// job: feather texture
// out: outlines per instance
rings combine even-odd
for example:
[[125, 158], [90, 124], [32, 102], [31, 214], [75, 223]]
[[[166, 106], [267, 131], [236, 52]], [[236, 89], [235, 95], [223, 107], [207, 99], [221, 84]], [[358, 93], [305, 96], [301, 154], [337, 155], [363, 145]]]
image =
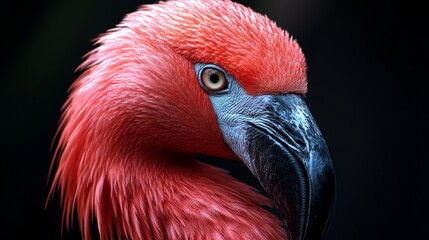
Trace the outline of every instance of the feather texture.
[[236, 159], [235, 155], [224, 142], [207, 95], [200, 87], [194, 71], [194, 64], [198, 62], [218, 64], [232, 74], [250, 94], [285, 92], [306, 93], [305, 59], [299, 46], [282, 30], [266, 17], [231, 1], [208, 1], [176, 0], [143, 6], [137, 11], [126, 16], [122, 23], [97, 39], [97, 47], [86, 55], [86, 61], [77, 69], [83, 72], [70, 89], [70, 95], [65, 107], [58, 135], [59, 142], [51, 169], [57, 164], [50, 196], [59, 188], [63, 210], [63, 222], [68, 228], [76, 212], [84, 239], [90, 239], [90, 225], [92, 220], [96, 219], [101, 239], [123, 238], [130, 239], [277, 239], [286, 237], [281, 222], [260, 205], [271, 205], [270, 201], [251, 188], [228, 175], [225, 171], [196, 161], [194, 154], [205, 154], [225, 158]]

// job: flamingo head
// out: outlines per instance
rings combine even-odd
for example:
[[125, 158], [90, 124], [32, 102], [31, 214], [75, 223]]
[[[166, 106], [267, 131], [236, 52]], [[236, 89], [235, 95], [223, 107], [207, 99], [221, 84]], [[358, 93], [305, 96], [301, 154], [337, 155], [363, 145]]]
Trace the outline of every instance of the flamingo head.
[[221, 158], [240, 159], [259, 180], [285, 218], [289, 236], [293, 239], [316, 239], [323, 237], [332, 208], [333, 190], [333, 170], [326, 145], [304, 101], [303, 97], [307, 90], [306, 65], [304, 54], [296, 41], [269, 19], [239, 4], [229, 1], [195, 1], [177, 0], [144, 6], [130, 14], [114, 29], [98, 38], [96, 48], [89, 54], [79, 69], [85, 71], [73, 85], [62, 122], [58, 151], [60, 162], [55, 182], [62, 186], [63, 199], [75, 199], [66, 203], [66, 209], [72, 209], [76, 200], [75, 190], [83, 187], [73, 181], [82, 172], [92, 173], [90, 178], [95, 178], [100, 168], [130, 168], [139, 166], [132, 157], [116, 158], [104, 156], [173, 155], [188, 155], [203, 154]]

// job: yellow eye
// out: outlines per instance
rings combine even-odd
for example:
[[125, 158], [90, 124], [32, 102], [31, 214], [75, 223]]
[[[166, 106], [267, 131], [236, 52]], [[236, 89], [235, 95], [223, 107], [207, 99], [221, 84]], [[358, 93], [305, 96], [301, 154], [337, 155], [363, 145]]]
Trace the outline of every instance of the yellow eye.
[[228, 82], [224, 73], [221, 71], [217, 69], [213, 68], [207, 68], [203, 70], [203, 71], [201, 79], [203, 84], [208, 90], [213, 91], [218, 91], [226, 89], [228, 86]]

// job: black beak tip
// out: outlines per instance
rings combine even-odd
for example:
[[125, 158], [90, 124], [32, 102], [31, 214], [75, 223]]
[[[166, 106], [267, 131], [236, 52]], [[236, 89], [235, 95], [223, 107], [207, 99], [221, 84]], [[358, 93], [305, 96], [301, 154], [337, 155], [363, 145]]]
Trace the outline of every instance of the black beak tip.
[[252, 124], [247, 130], [248, 153], [252, 162], [254, 173], [265, 189], [271, 196], [275, 204], [285, 217], [284, 221], [291, 239], [316, 239], [323, 239], [332, 213], [335, 194], [335, 180], [334, 171], [326, 144], [315, 122], [301, 97], [294, 95], [289, 95], [273, 101], [269, 106], [271, 115], [256, 124]]

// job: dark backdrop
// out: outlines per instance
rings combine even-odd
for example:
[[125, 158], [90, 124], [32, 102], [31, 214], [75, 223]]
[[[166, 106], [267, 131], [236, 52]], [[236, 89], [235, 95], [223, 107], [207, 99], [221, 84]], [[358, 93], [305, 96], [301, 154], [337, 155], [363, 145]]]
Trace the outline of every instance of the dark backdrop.
[[[337, 197], [335, 210], [326, 239], [429, 239], [428, 203], [428, 120], [427, 91], [428, 37], [426, 33], [428, 24], [424, 6], [417, 6], [409, 1], [389, 1], [385, 3], [370, 1], [271, 0], [267, 1], [239, 1], [257, 11], [266, 14], [297, 39], [307, 57], [309, 82], [308, 103], [327, 141], [335, 165], [337, 180]], [[60, 109], [67, 96], [67, 88], [78, 75], [74, 70], [79, 64], [82, 56], [92, 48], [91, 39], [117, 24], [126, 13], [133, 11], [145, 1], [98, 0], [94, 1], [43, 0], [35, 1], [26, 0], [2, 8], [1, 81], [0, 85], [1, 157], [1, 239], [61, 239], [61, 215], [58, 196], [44, 209], [48, 188], [48, 171], [52, 156], [50, 146], [61, 114]], [[63, 233], [63, 239], [80, 239], [77, 224], [71, 230]]]

